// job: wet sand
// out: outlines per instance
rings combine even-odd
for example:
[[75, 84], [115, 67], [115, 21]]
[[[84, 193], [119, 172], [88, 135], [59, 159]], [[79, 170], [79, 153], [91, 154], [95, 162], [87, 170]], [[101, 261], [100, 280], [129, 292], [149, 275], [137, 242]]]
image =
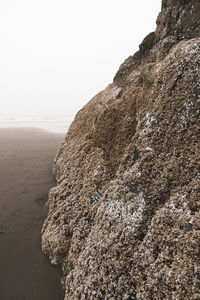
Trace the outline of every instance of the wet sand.
[[50, 133], [37, 129], [18, 129], [11, 128], [7, 129], [0, 129], [0, 300], [62, 300], [64, 297], [60, 282], [60, 271], [51, 265], [48, 259], [41, 251], [40, 233], [42, 224], [47, 213], [47, 209], [45, 206], [49, 189], [55, 184], [52, 174], [52, 162], [61, 143], [64, 138], [64, 134], [58, 134]]

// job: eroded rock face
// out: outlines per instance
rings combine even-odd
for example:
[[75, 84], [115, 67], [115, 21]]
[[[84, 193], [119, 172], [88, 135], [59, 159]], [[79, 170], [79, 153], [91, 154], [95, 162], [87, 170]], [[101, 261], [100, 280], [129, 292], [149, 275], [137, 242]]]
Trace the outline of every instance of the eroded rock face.
[[54, 172], [58, 185], [49, 192], [49, 213], [42, 230], [42, 247], [44, 252], [48, 254], [52, 263], [60, 265], [63, 271], [63, 285], [66, 291], [65, 300], [88, 299], [200, 299], [199, 283], [200, 277], [200, 233], [200, 215], [199, 211], [200, 197], [200, 109], [199, 76], [200, 55], [199, 18], [199, 1], [163, 1], [156, 32], [148, 35], [140, 46], [140, 50], [135, 55], [130, 57], [120, 66], [113, 83], [91, 100], [77, 115], [55, 160]]

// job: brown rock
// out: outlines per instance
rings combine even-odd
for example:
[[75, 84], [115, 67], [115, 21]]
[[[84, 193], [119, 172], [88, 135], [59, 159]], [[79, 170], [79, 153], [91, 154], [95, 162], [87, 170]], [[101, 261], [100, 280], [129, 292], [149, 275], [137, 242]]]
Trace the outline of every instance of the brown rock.
[[134, 56], [130, 57], [120, 66], [113, 83], [91, 100], [77, 115], [55, 160], [54, 172], [58, 185], [49, 192], [49, 213], [42, 230], [42, 247], [44, 252], [49, 255], [51, 262], [61, 265], [63, 272], [63, 285], [66, 291], [65, 300], [80, 299], [200, 299], [199, 285], [200, 281], [200, 238], [200, 215], [199, 210], [200, 200], [200, 149], [199, 145], [200, 135], [200, 104], [199, 81], [200, 49], [199, 24], [200, 16], [199, 1], [167, 1], [162, 2], [162, 10], [158, 18], [156, 32], [147, 36]]

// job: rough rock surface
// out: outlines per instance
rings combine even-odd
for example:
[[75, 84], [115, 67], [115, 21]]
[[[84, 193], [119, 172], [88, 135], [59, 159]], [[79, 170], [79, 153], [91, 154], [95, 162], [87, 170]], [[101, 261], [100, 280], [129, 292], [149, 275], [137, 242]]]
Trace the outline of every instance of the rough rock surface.
[[76, 116], [68, 132], [65, 140], [55, 160], [54, 173], [58, 184], [49, 193], [49, 213], [42, 230], [42, 247], [44, 252], [48, 254], [52, 263], [60, 265], [63, 271], [63, 285], [66, 291], [64, 300], [89, 299], [175, 299], [200, 299], [200, 215], [199, 211], [200, 199], [200, 91], [199, 83], [200, 47], [200, 2], [196, 0], [162, 0], [162, 10], [157, 19], [157, 30], [146, 37], [142, 43], [138, 52], [129, 58], [120, 66], [113, 83], [93, 98]]

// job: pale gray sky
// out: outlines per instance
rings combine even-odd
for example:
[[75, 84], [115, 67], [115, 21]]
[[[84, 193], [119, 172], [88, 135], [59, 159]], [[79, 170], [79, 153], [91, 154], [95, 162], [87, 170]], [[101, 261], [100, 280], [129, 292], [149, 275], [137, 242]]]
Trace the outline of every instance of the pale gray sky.
[[161, 0], [142, 0], [136, 1], [130, 0], [31, 0], [0, 0], [0, 116], [27, 116], [52, 115], [59, 116], [63, 115], [72, 116], [98, 92], [106, 87], [112, 80], [120, 64], [130, 55], [138, 50], [138, 46], [146, 35], [155, 29], [155, 22], [161, 6]]

